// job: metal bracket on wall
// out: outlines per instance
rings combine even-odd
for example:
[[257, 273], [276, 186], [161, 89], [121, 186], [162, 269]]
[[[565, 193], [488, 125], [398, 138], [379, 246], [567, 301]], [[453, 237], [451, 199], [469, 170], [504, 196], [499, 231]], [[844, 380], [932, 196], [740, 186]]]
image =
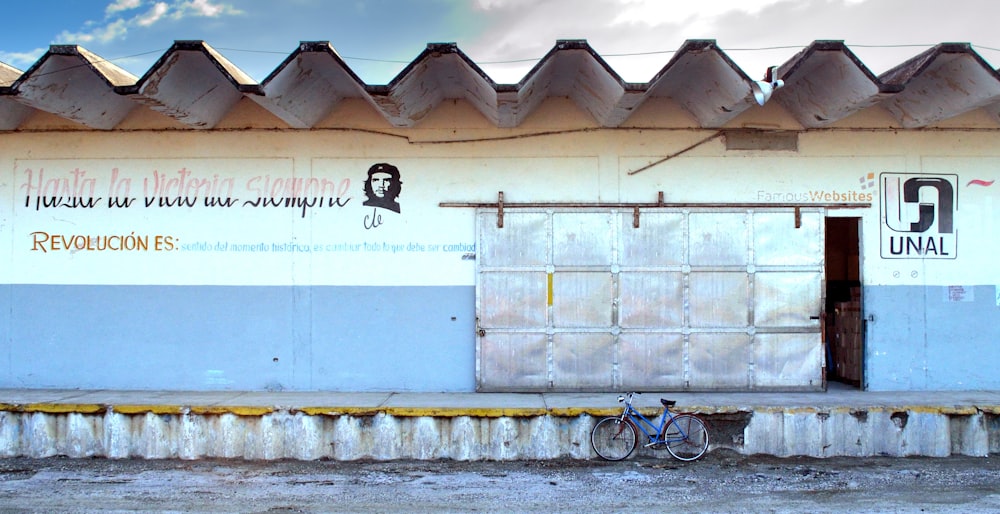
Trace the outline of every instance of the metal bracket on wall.
[[498, 210], [497, 217], [497, 228], [503, 228], [504, 224], [504, 195], [503, 191], [498, 191], [498, 201], [497, 206]]
[[795, 228], [797, 229], [801, 228], [802, 224], [801, 207], [797, 206], [794, 208], [795, 222]]
[[[633, 228], [640, 228], [640, 205], [633, 205]], [[664, 195], [663, 191], [658, 191], [658, 199], [655, 205], [657, 207], [664, 207]]]

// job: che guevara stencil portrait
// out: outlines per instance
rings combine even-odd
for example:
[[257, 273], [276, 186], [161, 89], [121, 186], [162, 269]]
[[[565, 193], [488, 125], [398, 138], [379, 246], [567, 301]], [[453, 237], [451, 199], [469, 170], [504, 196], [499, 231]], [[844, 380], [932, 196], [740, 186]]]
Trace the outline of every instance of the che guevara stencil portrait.
[[388, 163], [376, 163], [369, 168], [364, 187], [364, 192], [367, 198], [362, 205], [386, 209], [399, 213], [401, 208], [397, 200], [401, 190], [402, 183], [400, 179], [400, 173], [397, 167]]

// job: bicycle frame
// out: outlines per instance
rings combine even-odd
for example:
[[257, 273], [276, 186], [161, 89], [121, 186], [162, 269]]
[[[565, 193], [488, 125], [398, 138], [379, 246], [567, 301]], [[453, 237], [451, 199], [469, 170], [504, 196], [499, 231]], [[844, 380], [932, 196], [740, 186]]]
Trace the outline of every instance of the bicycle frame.
[[[658, 425], [644, 415], [632, 406], [633, 396], [634, 392], [627, 395], [620, 396], [620, 401], [624, 402], [625, 406], [620, 418], [623, 422], [627, 419], [646, 436], [649, 442], [644, 445], [646, 447], [658, 444], [663, 444], [685, 440], [687, 435], [680, 426], [676, 426], [679, 432], [679, 437], [667, 439], [661, 439], [659, 435], [664, 434], [664, 429], [669, 423], [675, 419], [668, 407], [664, 406]], [[646, 429], [647, 426], [653, 433]]]
[[640, 431], [647, 439], [642, 445], [647, 448], [665, 449], [675, 458], [682, 461], [696, 460], [705, 454], [709, 446], [709, 435], [703, 421], [693, 414], [685, 413], [674, 414], [670, 409], [677, 402], [660, 398], [664, 410], [657, 423], [655, 416], [647, 417], [632, 405], [634, 396], [640, 393], [634, 391], [618, 396], [619, 403], [624, 403], [624, 407], [619, 415], [605, 417], [596, 422], [591, 430], [590, 437], [591, 446], [597, 455], [606, 460], [617, 461], [627, 458], [643, 440]]

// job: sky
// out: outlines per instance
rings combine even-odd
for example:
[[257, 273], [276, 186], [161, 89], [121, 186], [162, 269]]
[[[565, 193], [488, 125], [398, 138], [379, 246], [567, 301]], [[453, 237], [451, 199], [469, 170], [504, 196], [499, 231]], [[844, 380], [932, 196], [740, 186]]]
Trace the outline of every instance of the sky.
[[968, 42], [995, 69], [1000, 63], [1000, 0], [411, 0], [23, 0], [3, 3], [4, 28], [0, 33], [0, 62], [26, 72], [54, 44], [79, 45], [141, 78], [176, 40], [203, 40], [260, 83], [303, 41], [329, 41], [348, 65], [367, 85], [389, 84], [429, 43], [453, 42], [497, 83], [514, 84], [524, 79], [534, 65], [562, 39], [584, 39], [627, 82], [649, 82], [687, 39], [712, 39], [750, 78], [762, 78], [768, 66], [782, 64], [816, 40], [842, 40], [876, 76], [940, 42]]

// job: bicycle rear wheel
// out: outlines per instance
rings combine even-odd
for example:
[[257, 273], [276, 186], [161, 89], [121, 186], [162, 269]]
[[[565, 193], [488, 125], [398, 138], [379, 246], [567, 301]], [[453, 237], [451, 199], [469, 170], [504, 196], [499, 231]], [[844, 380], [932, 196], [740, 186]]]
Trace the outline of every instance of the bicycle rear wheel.
[[635, 427], [629, 421], [624, 421], [617, 417], [608, 417], [599, 421], [594, 427], [591, 434], [592, 449], [603, 459], [611, 461], [618, 461], [626, 458], [633, 452], [637, 445], [638, 441]]
[[669, 453], [678, 460], [691, 461], [698, 459], [706, 452], [709, 445], [709, 439], [708, 432], [703, 422], [698, 417], [688, 414], [682, 414], [675, 417], [664, 429], [664, 438]]

